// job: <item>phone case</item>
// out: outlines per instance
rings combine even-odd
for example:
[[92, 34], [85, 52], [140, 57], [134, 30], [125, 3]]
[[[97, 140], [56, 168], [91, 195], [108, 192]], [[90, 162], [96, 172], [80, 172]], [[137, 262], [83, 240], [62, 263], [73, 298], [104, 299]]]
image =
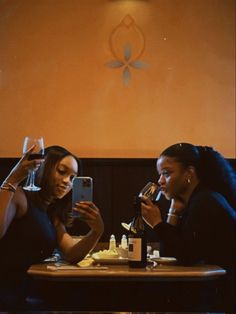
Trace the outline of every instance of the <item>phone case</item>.
[[76, 177], [73, 179], [72, 196], [72, 207], [74, 207], [75, 203], [77, 203], [81, 201], [92, 201], [93, 199], [93, 179], [90, 177]]

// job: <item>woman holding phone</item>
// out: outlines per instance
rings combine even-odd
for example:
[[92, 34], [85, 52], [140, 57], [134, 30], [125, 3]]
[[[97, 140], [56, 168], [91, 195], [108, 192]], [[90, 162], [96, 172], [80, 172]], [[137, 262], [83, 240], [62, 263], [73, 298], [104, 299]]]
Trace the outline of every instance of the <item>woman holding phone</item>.
[[[78, 212], [82, 220], [86, 222], [90, 229], [88, 233], [79, 242], [75, 243], [73, 239], [67, 232], [66, 225], [71, 221], [72, 203], [72, 181], [74, 177], [80, 174], [80, 162], [78, 158], [64, 148], [59, 146], [52, 146], [45, 149], [44, 159], [29, 160], [28, 157], [34, 149], [34, 146], [23, 156], [2, 184], [0, 191], [0, 250], [1, 254], [0, 263], [0, 310], [17, 309], [24, 305], [27, 294], [27, 270], [31, 264], [40, 262], [49, 257], [57, 247], [65, 260], [72, 263], [76, 263], [83, 259], [96, 244], [100, 238], [104, 230], [104, 224], [99, 210], [93, 202], [76, 203], [74, 210]], [[38, 169], [36, 179], [36, 183], [42, 188], [36, 192], [25, 191], [20, 184], [27, 176], [28, 171]]]
[[161, 244], [162, 250], [162, 256], [172, 256], [177, 258], [178, 263], [185, 265], [197, 263], [202, 263], [219, 265], [227, 270], [227, 292], [231, 306], [235, 306], [235, 302], [236, 262], [236, 177], [235, 173], [227, 161], [216, 151], [212, 148], [203, 146], [197, 146], [187, 143], [181, 143], [170, 146], [163, 151], [157, 161], [157, 169], [159, 176], [159, 183], [162, 193], [167, 199], [171, 201], [171, 205], [167, 217], [167, 221], [163, 221], [161, 215], [158, 205], [154, 204], [148, 199], [143, 199], [142, 208], [142, 213], [145, 220], [153, 229]]

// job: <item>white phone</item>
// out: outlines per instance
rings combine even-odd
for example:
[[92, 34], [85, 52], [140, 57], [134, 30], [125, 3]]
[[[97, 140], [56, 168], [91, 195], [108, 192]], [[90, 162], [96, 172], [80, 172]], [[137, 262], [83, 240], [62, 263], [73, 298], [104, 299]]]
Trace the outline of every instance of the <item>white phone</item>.
[[[83, 201], [93, 201], [93, 179], [90, 177], [76, 177], [73, 179], [72, 186], [72, 207], [74, 207], [76, 202], [77, 203]], [[73, 215], [78, 216], [78, 213], [75, 211], [73, 211]]]

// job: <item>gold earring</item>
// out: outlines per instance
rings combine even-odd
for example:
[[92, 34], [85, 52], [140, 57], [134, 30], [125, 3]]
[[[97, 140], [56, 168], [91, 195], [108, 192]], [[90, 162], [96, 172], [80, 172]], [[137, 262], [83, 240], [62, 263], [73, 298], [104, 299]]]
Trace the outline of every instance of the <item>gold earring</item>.
[[191, 182], [190, 177], [189, 179], [188, 177], [187, 181], [190, 185]]

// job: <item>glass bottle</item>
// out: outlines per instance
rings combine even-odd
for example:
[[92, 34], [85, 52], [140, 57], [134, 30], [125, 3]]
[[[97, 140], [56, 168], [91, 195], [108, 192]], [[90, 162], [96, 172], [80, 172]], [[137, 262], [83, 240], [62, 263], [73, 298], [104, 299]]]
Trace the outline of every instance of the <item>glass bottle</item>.
[[145, 228], [145, 224], [141, 214], [141, 199], [138, 197], [136, 197], [134, 202], [135, 216], [132, 221], [130, 227], [128, 238], [128, 261], [129, 267], [134, 268], [141, 268], [146, 267], [147, 261], [147, 241]]

